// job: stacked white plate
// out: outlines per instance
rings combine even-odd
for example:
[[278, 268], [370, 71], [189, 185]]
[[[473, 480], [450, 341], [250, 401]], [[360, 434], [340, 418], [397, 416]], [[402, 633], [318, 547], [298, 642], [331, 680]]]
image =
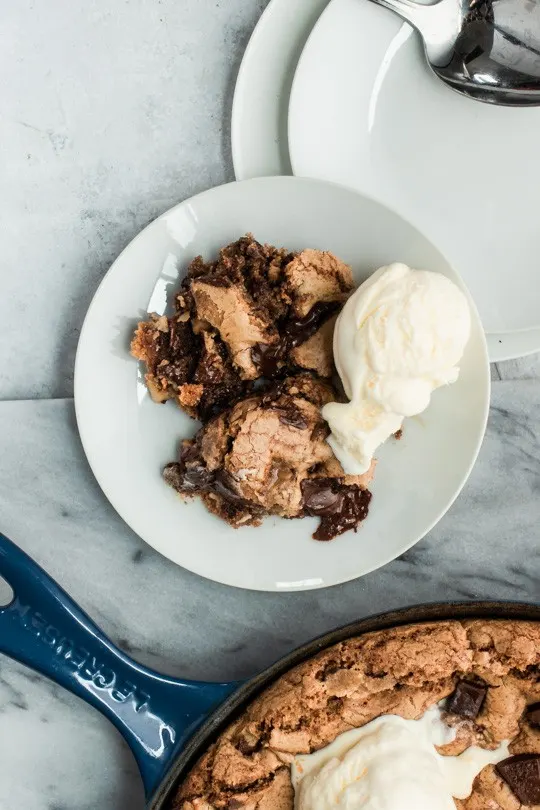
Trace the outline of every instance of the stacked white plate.
[[234, 167], [238, 179], [290, 173], [338, 182], [374, 198], [392, 208], [432, 239], [460, 272], [477, 302], [486, 332], [492, 362], [522, 356], [540, 350], [540, 286], [537, 282], [540, 250], [540, 231], [536, 224], [540, 189], [540, 161], [535, 148], [540, 136], [540, 108], [508, 109], [478, 103], [455, 94], [430, 74], [417, 33], [390, 12], [365, 0], [271, 0], [251, 39], [239, 74], [233, 109], [232, 132]]

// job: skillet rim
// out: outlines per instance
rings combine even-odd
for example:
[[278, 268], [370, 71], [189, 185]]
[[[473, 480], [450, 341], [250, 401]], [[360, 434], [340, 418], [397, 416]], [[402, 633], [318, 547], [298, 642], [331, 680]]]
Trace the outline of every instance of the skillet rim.
[[237, 690], [213, 712], [191, 738], [172, 764], [147, 805], [147, 810], [167, 810], [179, 783], [224, 729], [261, 693], [288, 671], [323, 650], [349, 638], [384, 629], [423, 622], [482, 618], [494, 620], [540, 621], [540, 603], [505, 600], [479, 600], [475, 601], [449, 601], [418, 604], [371, 615], [339, 627], [311, 640], [280, 659], [263, 671], [239, 686]]

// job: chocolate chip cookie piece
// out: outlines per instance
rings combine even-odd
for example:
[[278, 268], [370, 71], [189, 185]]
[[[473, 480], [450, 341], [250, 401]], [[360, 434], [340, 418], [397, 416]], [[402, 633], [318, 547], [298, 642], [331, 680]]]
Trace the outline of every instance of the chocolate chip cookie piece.
[[293, 810], [294, 798], [289, 765], [294, 755], [317, 751], [334, 741], [342, 732], [361, 727], [382, 714], [395, 714], [410, 720], [421, 717], [427, 709], [450, 697], [461, 681], [486, 684], [487, 694], [476, 720], [458, 718], [457, 742], [440, 749], [444, 755], [460, 752], [473, 743], [492, 749], [509, 736], [511, 757], [526, 754], [527, 775], [513, 767], [514, 790], [494, 766], [486, 766], [476, 779], [470, 797], [455, 800], [456, 810], [528, 810], [536, 805], [527, 803], [536, 797], [536, 756], [540, 755], [540, 732], [531, 727], [526, 718], [526, 707], [540, 701], [540, 622], [474, 620], [470, 621], [443, 621], [392, 628], [352, 638], [329, 648], [288, 672], [261, 694], [209, 748], [181, 785], [171, 807], [175, 810]]
[[336, 397], [331, 386], [307, 374], [286, 379], [242, 400], [204, 426], [194, 440], [183, 443], [179, 460], [167, 466], [164, 471], [164, 479], [182, 495], [199, 495], [209, 510], [236, 528], [245, 525], [258, 525], [264, 515], [273, 514], [295, 519], [307, 515], [322, 517], [321, 527], [314, 536], [318, 539], [328, 540], [345, 530], [356, 527], [366, 516], [370, 497], [366, 489], [372, 474], [346, 477], [327, 442], [328, 429], [321, 415], [321, 407]]
[[189, 312], [181, 312], [171, 317], [151, 315], [149, 321], [139, 324], [131, 345], [132, 355], [144, 363], [146, 368], [145, 380], [153, 401], [161, 403], [173, 398], [192, 417], [205, 421], [244, 395], [251, 388], [248, 382], [241, 380], [229, 357], [224, 345], [216, 333], [209, 330], [194, 330]]
[[330, 377], [333, 372], [332, 338], [336, 314], [353, 288], [351, 269], [329, 253], [309, 249], [298, 254], [258, 243], [249, 235], [221, 250], [217, 260], [206, 264], [200, 256], [192, 262], [175, 300], [175, 312], [171, 317], [151, 315], [148, 320], [139, 324], [131, 345], [132, 354], [145, 364], [147, 385], [154, 400], [160, 403], [172, 398], [192, 416], [206, 421], [248, 393], [252, 382], [261, 377], [283, 377], [304, 369], [310, 370], [323, 377]]

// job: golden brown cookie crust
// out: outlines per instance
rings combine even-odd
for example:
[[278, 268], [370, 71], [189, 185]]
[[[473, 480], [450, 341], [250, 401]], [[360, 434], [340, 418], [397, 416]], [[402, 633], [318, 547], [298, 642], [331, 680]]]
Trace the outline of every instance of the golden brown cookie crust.
[[[242, 716], [229, 727], [196, 765], [179, 789], [171, 810], [241, 810], [293, 810], [294, 795], [290, 777], [290, 763], [293, 755], [321, 749], [346, 730], [362, 726], [382, 714], [397, 714], [407, 719], [417, 719], [429, 708], [452, 693], [460, 678], [478, 678], [488, 685], [488, 693], [480, 714], [474, 721], [449, 718], [458, 728], [457, 740], [441, 752], [454, 755], [473, 743], [492, 749], [509, 737], [511, 753], [540, 753], [540, 729], [530, 727], [524, 717], [525, 706], [540, 701], [540, 623], [496, 620], [434, 622], [383, 630], [347, 640], [325, 650], [284, 675], [249, 706]], [[491, 765], [476, 778], [471, 796], [455, 805], [460, 810], [530, 810], [519, 802]]]

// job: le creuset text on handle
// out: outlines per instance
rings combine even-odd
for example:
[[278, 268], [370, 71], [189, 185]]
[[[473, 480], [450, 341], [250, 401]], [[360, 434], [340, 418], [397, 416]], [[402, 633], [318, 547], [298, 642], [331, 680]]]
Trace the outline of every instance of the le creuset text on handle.
[[19, 548], [0, 533], [0, 574], [13, 589], [14, 596], [9, 604], [0, 608], [0, 652], [50, 678], [102, 712], [116, 726], [128, 743], [138, 763], [147, 797], [151, 795], [188, 739], [212, 711], [237, 688], [238, 684], [230, 683], [218, 684], [176, 680], [161, 675], [136, 663], [119, 650], [57, 584]]

